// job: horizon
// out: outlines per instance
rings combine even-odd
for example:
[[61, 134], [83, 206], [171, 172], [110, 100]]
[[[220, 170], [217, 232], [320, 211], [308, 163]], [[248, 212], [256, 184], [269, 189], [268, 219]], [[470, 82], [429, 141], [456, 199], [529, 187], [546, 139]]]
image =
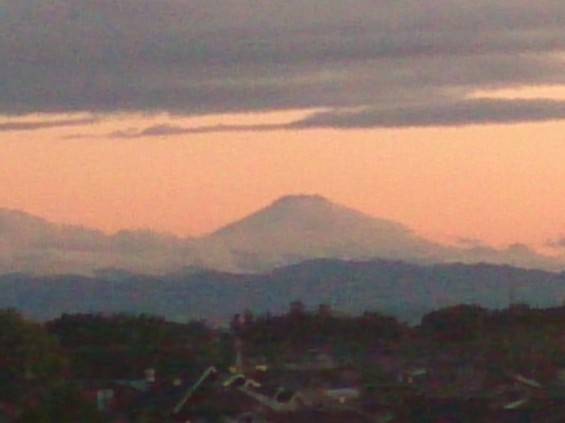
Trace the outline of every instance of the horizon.
[[306, 201], [311, 199], [320, 200], [326, 203], [337, 206], [373, 219], [400, 225], [412, 233], [423, 238], [446, 246], [450, 245], [464, 248], [474, 246], [479, 247], [488, 247], [498, 249], [502, 249], [510, 247], [514, 245], [524, 245], [539, 253], [543, 254], [543, 251], [536, 250], [529, 245], [517, 242], [504, 245], [492, 245], [484, 243], [479, 240], [462, 238], [450, 241], [428, 238], [424, 235], [420, 234], [412, 228], [399, 221], [384, 218], [380, 216], [376, 216], [353, 208], [346, 204], [336, 202], [331, 199], [320, 194], [312, 193], [288, 193], [280, 196], [265, 204], [261, 205], [245, 214], [230, 221], [224, 222], [209, 231], [203, 233], [191, 235], [183, 235], [172, 232], [160, 231], [150, 227], [125, 227], [114, 230], [104, 230], [103, 228], [85, 225], [81, 223], [69, 223], [47, 219], [45, 216], [34, 214], [25, 210], [13, 208], [8, 208], [0, 206], [0, 212], [5, 211], [9, 213], [22, 214], [31, 218], [36, 218], [41, 220], [48, 224], [53, 224], [59, 227], [72, 227], [80, 229], [96, 231], [106, 236], [114, 236], [126, 232], [148, 232], [153, 234], [173, 237], [181, 240], [185, 240], [205, 238], [243, 221], [259, 213], [281, 204], [287, 200], [293, 200]]
[[76, 227], [81, 229], [98, 231], [107, 236], [113, 236], [125, 232], [150, 232], [159, 235], [171, 236], [180, 239], [187, 239], [185, 240], [204, 238], [249, 218], [259, 213], [283, 203], [288, 200], [296, 200], [305, 201], [313, 199], [322, 201], [322, 202], [341, 207], [368, 217], [402, 225], [412, 233], [412, 229], [399, 222], [382, 218], [378, 216], [374, 216], [349, 207], [348, 205], [335, 202], [330, 199], [319, 194], [309, 193], [289, 193], [278, 197], [266, 204], [265, 204], [234, 220], [226, 222], [208, 232], [196, 235], [183, 236], [170, 232], [161, 232], [149, 227], [129, 227], [122, 228], [112, 231], [106, 231], [100, 228], [93, 227], [80, 224], [65, 223], [50, 220], [42, 216], [30, 213], [24, 210], [11, 208], [0, 207], [0, 212], [5, 211], [9, 213], [22, 214], [31, 218], [37, 218], [42, 220], [49, 224], [53, 224], [63, 227]]

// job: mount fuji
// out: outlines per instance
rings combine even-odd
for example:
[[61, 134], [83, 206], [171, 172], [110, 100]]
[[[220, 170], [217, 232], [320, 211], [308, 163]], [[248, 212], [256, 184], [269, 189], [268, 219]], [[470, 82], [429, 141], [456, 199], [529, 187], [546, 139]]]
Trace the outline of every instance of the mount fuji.
[[233, 271], [258, 272], [311, 259], [328, 258], [360, 260], [376, 258], [422, 262], [440, 261], [449, 253], [449, 249], [419, 237], [403, 225], [390, 221], [373, 217], [330, 201], [318, 195], [293, 195], [280, 198], [266, 207], [199, 240], [195, 258], [198, 264], [204, 267]]

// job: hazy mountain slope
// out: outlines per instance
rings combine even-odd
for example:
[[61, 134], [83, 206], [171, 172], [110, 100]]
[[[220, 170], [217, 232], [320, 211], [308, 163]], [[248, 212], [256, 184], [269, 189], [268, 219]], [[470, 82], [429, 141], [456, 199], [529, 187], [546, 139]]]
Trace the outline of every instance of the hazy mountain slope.
[[147, 231], [122, 231], [112, 235], [107, 235], [100, 231], [72, 225], [58, 225], [20, 211], [0, 209], [0, 273], [17, 272], [25, 272], [39, 274], [68, 273], [91, 274], [94, 270], [102, 268], [123, 268], [133, 271], [160, 273], [185, 265], [187, 252], [190, 248], [191, 241]]
[[[410, 230], [400, 224], [366, 215], [354, 210], [331, 202], [320, 196], [298, 195], [281, 198], [265, 208], [241, 220], [221, 229], [200, 241], [203, 253], [200, 259], [204, 266], [235, 271], [258, 271], [315, 258], [365, 259], [378, 257], [389, 259], [401, 259], [415, 261], [433, 261], [447, 255], [448, 249], [415, 236]], [[217, 253], [206, 256], [210, 250]]]
[[270, 205], [243, 219], [229, 225], [198, 241], [198, 246], [194, 251], [194, 262], [202, 267], [235, 272], [259, 272], [316, 258], [329, 258], [363, 260], [376, 258], [401, 260], [418, 263], [443, 263], [447, 262], [509, 264], [533, 268], [559, 270], [563, 269], [563, 260], [537, 254], [526, 246], [518, 244], [499, 250], [483, 245], [474, 245], [468, 248], [440, 245], [417, 236], [408, 228], [398, 223], [373, 217], [330, 201], [320, 196], [306, 195], [295, 195], [280, 198]]

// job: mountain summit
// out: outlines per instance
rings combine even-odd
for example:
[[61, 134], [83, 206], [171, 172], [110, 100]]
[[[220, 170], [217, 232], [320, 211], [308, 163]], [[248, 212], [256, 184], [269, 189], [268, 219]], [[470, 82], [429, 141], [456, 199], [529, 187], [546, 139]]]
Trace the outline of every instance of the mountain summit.
[[315, 258], [365, 259], [376, 257], [417, 261], [428, 261], [443, 251], [443, 247], [418, 237], [403, 225], [383, 219], [375, 218], [352, 209], [335, 203], [319, 195], [291, 195], [282, 197], [260, 210], [243, 219], [218, 230], [201, 241], [201, 251], [206, 252], [208, 256], [200, 255], [201, 265], [228, 270], [249, 271], [255, 272]]

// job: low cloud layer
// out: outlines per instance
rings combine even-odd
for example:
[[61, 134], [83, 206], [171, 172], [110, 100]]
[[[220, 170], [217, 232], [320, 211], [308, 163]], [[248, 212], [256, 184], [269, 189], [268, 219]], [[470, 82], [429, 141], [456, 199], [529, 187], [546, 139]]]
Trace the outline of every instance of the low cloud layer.
[[[361, 0], [275, 0], [267, 2], [244, 0], [213, 2], [206, 0], [128, 0], [122, 1], [56, 0], [48, 2], [33, 0], [0, 0], [0, 113], [12, 115], [35, 112], [59, 113], [80, 112], [167, 111], [190, 115], [318, 108], [331, 109], [296, 125], [296, 129], [317, 126], [340, 127], [450, 125], [495, 122], [533, 121], [563, 118], [564, 102], [474, 101], [465, 98], [476, 90], [556, 84], [565, 84], [565, 9], [560, 0], [479, 0], [474, 2]], [[171, 133], [170, 127], [155, 131]]]
[[565, 248], [565, 237], [563, 236], [562, 236], [555, 239], [551, 239], [546, 242], [546, 246], [553, 249], [560, 250], [564, 250]]

